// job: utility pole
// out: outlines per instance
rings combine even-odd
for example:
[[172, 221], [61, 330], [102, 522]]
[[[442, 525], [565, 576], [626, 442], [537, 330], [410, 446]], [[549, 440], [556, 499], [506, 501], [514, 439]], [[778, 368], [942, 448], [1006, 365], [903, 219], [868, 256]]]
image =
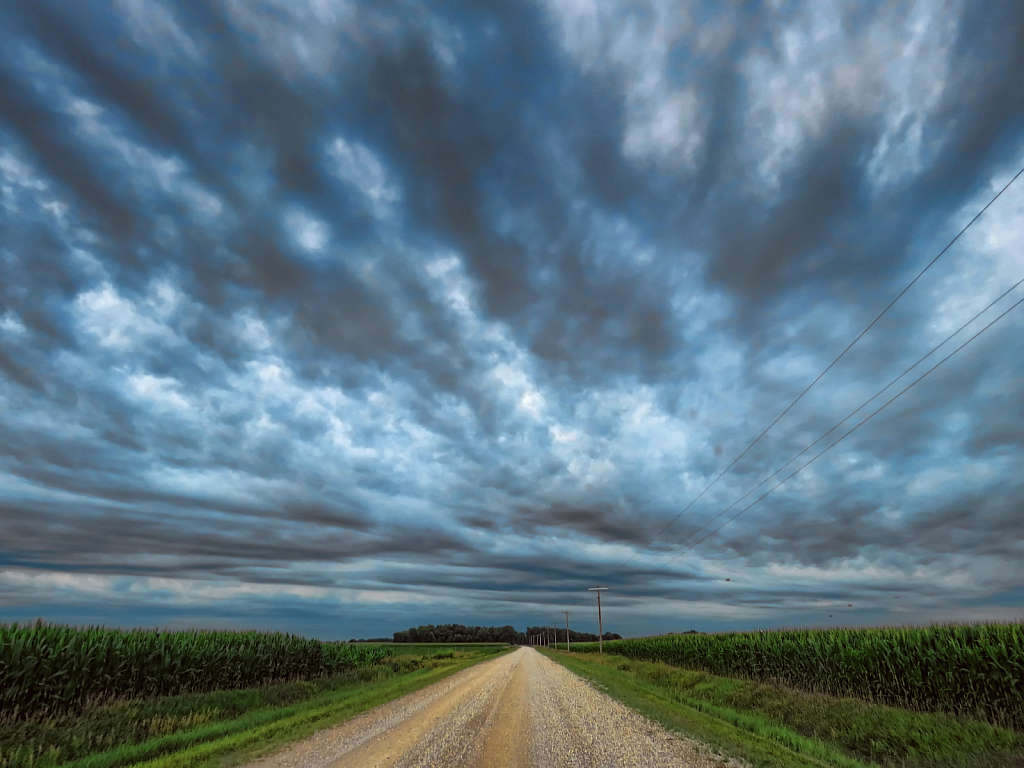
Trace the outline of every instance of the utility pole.
[[569, 631], [569, 616], [572, 611], [563, 611], [566, 617], [566, 630], [567, 648], [567, 652], [571, 651]]
[[609, 589], [605, 587], [595, 587], [593, 588], [589, 588], [588, 591], [596, 591], [598, 600], [599, 622], [599, 653], [603, 654], [603, 626], [601, 612], [601, 591]]
[[557, 651], [557, 625], [553, 622], [552, 626], [553, 632], [553, 642], [552, 649]]

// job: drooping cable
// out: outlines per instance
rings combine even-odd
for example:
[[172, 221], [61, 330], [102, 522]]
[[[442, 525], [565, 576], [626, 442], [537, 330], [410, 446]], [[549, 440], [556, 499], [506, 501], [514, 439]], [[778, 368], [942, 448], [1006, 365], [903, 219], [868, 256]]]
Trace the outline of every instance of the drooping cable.
[[952, 246], [1024, 172], [1022, 167], [991, 199], [948, 243], [900, 292], [796, 398], [707, 486], [661, 529], [658, 534], [624, 561], [620, 567], [626, 565], [647, 549], [727, 473], [801, 400], [893, 306]]
[[966, 341], [912, 382], [880, 407], [866, 417], [855, 426], [809, 460], [792, 473], [750, 504], [745, 507], [722, 524], [654, 570], [656, 572], [661, 570], [683, 555], [690, 551], [733, 521], [764, 499], [789, 480], [859, 428], [948, 360], [1018, 306], [1024, 302], [1023, 297], [1008, 308]]
[[817, 439], [806, 447], [728, 506], [689, 534], [686, 538], [674, 545], [676, 547], [685, 545], [692, 537], [714, 522], [807, 452], [863, 409], [941, 348], [1023, 283], [1024, 279], [1021, 279], [992, 301], [901, 373]]

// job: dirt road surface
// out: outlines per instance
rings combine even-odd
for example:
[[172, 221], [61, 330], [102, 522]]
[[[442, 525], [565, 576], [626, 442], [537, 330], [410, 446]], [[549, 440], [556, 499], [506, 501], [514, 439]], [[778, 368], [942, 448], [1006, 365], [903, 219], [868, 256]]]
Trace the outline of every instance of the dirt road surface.
[[739, 763], [723, 760], [699, 743], [677, 737], [600, 692], [574, 674], [530, 648], [524, 648], [474, 666], [433, 685], [382, 706], [253, 763], [248, 768], [668, 768], [739, 768]]

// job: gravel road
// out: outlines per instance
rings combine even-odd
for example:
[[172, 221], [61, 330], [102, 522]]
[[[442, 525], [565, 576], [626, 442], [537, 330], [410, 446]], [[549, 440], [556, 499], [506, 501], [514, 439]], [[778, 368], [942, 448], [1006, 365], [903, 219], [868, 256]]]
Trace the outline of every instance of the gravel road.
[[700, 743], [677, 737], [600, 692], [574, 674], [528, 647], [482, 663], [423, 689], [375, 709], [253, 763], [247, 768], [534, 768], [660, 768], [668, 766], [694, 768], [740, 768], [738, 763], [721, 759]]

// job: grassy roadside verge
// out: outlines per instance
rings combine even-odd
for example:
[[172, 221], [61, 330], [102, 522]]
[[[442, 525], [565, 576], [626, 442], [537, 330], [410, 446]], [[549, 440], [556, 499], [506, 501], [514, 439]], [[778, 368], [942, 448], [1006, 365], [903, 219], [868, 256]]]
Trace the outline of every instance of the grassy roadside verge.
[[495, 655], [495, 651], [474, 649], [428, 658], [402, 658], [328, 678], [233, 691], [121, 702], [48, 723], [0, 723], [0, 768], [120, 768], [131, 765], [218, 766], [233, 765], [339, 723], [369, 709], [419, 689]]
[[744, 759], [757, 768], [791, 768], [797, 766], [899, 766], [909, 768], [1002, 768], [1024, 766], [1024, 734], [947, 715], [911, 712], [855, 700], [833, 698], [766, 684], [721, 677], [679, 669], [660, 663], [637, 662], [620, 657], [541, 651], [616, 698], [664, 726], [707, 743], [726, 754]]
[[[143, 768], [198, 768], [235, 766], [269, 753], [287, 744], [307, 737], [322, 729], [339, 724], [363, 712], [418, 690], [490, 657], [475, 655], [468, 658], [453, 660], [422, 669], [383, 683], [360, 687], [326, 703], [313, 702], [295, 712], [278, 712], [283, 716], [269, 723], [249, 723], [222, 737], [165, 754], [144, 762], [133, 760]], [[108, 766], [73, 764], [66, 768], [108, 768]]]

